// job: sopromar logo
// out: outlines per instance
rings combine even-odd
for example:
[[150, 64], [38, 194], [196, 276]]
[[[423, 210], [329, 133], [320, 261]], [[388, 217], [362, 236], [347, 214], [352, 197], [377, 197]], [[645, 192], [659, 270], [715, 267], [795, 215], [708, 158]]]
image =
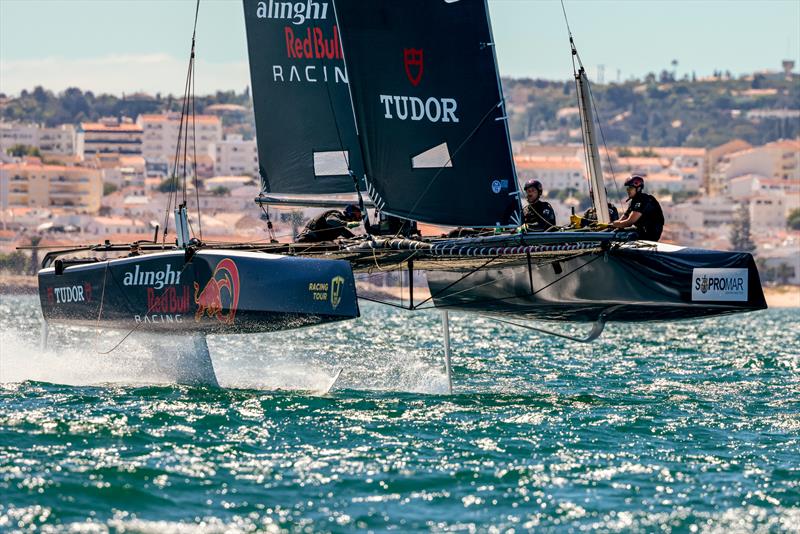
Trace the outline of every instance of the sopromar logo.
[[424, 68], [423, 57], [423, 50], [421, 49], [407, 48], [409, 49], [404, 49], [404, 66], [406, 74], [410, 82], [414, 87], [418, 86], [421, 80]]
[[344, 285], [344, 278], [341, 276], [335, 276], [331, 281], [331, 305], [334, 310], [337, 308], [341, 301], [342, 294], [342, 290]]
[[737, 301], [746, 302], [748, 298], [748, 268], [743, 268], [693, 268], [691, 293], [692, 301]]

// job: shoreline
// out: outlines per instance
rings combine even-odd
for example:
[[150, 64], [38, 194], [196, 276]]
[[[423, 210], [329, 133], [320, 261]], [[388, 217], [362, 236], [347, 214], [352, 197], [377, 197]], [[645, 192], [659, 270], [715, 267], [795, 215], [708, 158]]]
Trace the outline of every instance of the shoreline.
[[[800, 308], [800, 285], [763, 286], [764, 294], [769, 308]], [[0, 295], [36, 295], [38, 287], [36, 276], [2, 274], [0, 278]], [[377, 293], [382, 293], [382, 297], [388, 296], [396, 298], [400, 296], [398, 288], [372, 288]], [[418, 296], [423, 298], [423, 287], [414, 291], [419, 291]]]

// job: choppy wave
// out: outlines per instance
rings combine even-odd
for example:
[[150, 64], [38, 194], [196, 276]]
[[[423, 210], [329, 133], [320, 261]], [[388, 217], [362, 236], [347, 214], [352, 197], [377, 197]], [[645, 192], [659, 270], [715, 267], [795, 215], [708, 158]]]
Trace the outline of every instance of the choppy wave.
[[[452, 319], [455, 394], [447, 395], [436, 314], [411, 314], [368, 305], [359, 321], [277, 334], [210, 338], [209, 347], [223, 389], [177, 386], [153, 364], [155, 356], [132, 339], [108, 357], [98, 353], [125, 335], [84, 329], [55, 329], [50, 350], [39, 349], [38, 314], [35, 299], [2, 297], [0, 311], [0, 530], [102, 532], [200, 532], [389, 530], [550, 531], [800, 532], [800, 312], [777, 310], [706, 321], [650, 325], [612, 325], [600, 341], [589, 346], [517, 331], [487, 319], [457, 315]], [[340, 367], [344, 369], [334, 392], [319, 395]]]

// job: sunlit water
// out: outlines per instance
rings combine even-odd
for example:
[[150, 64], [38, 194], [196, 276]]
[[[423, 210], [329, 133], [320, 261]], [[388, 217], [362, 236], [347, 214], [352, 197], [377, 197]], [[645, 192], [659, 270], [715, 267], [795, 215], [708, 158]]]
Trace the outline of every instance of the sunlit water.
[[[452, 318], [455, 395], [447, 395], [438, 316], [364, 304], [358, 321], [276, 334], [210, 338], [209, 345], [222, 389], [179, 387], [157, 372], [153, 357], [132, 339], [103, 356], [125, 334], [57, 327], [50, 351], [39, 350], [39, 310], [34, 297], [0, 297], [0, 530], [36, 530], [182, 532], [398, 530], [637, 531], [715, 532], [800, 531], [800, 310], [775, 310], [705, 321], [647, 325], [611, 325], [598, 343], [583, 345], [512, 329], [488, 319], [457, 314]], [[339, 367], [345, 370], [329, 395], [314, 393], [325, 389]]]

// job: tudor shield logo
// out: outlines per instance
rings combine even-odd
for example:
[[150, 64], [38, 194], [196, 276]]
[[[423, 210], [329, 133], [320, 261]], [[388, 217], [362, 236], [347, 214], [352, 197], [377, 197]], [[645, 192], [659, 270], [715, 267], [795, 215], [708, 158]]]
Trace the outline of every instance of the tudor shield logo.
[[746, 302], [748, 298], [748, 269], [744, 268], [694, 268], [692, 276], [692, 301], [735, 301]]
[[404, 49], [404, 63], [405, 71], [410, 82], [414, 87], [418, 86], [421, 80], [423, 72], [423, 49], [418, 49], [410, 48], [408, 49]]

